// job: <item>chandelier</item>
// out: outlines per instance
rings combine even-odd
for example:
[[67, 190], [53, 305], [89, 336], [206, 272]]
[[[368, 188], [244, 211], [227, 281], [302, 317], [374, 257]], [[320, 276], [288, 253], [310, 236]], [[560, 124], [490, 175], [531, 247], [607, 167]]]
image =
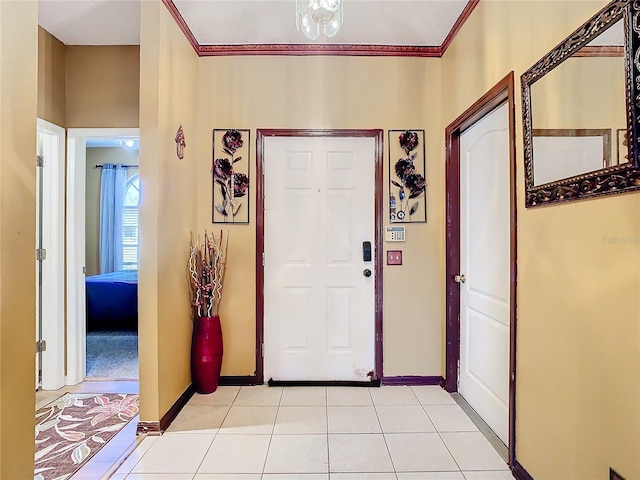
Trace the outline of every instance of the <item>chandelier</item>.
[[297, 31], [302, 31], [308, 39], [315, 40], [319, 37], [321, 32], [328, 37], [332, 37], [336, 35], [342, 25], [343, 12], [342, 5], [342, 0], [296, 0], [296, 21]]

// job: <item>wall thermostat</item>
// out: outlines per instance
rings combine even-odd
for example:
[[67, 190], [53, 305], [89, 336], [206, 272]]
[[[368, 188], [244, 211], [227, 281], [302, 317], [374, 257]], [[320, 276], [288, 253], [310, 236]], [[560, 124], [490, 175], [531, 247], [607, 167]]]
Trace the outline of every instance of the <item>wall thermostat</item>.
[[386, 226], [385, 229], [385, 241], [390, 242], [404, 242], [406, 238], [405, 235], [405, 226]]

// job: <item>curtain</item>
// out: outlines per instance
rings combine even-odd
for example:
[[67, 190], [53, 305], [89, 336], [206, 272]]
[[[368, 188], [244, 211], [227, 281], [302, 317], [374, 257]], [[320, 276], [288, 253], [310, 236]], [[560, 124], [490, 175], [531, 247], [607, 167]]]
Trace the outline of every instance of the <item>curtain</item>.
[[122, 270], [122, 218], [124, 198], [124, 191], [127, 177], [126, 168], [119, 164], [103, 164], [101, 178], [100, 205], [100, 243], [99, 247], [100, 259], [100, 273], [107, 273]]

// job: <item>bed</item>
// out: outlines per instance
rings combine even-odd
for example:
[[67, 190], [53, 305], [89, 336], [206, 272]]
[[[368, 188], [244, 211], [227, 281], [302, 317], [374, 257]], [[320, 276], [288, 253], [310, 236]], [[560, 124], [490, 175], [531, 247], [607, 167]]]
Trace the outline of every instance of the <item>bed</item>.
[[138, 316], [138, 305], [137, 294], [138, 270], [126, 270], [86, 277], [86, 319], [87, 331], [108, 330], [137, 330]]

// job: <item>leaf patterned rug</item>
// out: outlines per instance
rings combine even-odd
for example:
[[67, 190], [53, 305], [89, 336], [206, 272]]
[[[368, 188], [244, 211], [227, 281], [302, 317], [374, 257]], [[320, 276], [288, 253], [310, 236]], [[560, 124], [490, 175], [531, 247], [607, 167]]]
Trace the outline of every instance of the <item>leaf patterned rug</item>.
[[35, 442], [35, 459], [34, 480], [67, 480], [128, 423], [138, 414], [138, 395], [124, 394], [74, 394], [68, 393], [36, 411]]

